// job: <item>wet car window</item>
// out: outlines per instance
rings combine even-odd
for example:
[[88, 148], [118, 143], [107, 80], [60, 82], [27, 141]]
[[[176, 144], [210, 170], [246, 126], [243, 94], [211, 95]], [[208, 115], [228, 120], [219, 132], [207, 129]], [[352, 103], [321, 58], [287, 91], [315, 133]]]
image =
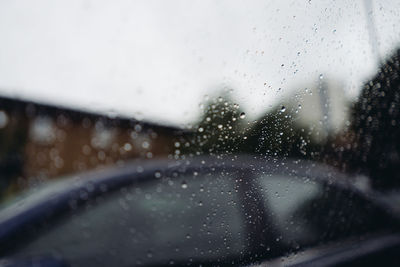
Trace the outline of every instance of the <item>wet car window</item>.
[[[174, 172], [166, 177], [162, 171], [154, 171], [154, 177], [145, 177], [142, 183], [122, 187], [90, 198], [85, 191], [80, 191], [78, 195], [70, 194], [67, 211], [44, 220], [35, 227], [32, 223], [19, 240], [15, 249], [11, 253], [12, 257], [41, 257], [51, 255], [72, 264], [81, 266], [95, 264], [141, 265], [190, 264], [242, 264], [249, 263], [253, 257], [268, 259], [277, 255], [288, 255], [302, 249], [322, 244], [328, 244], [336, 240], [365, 237], [381, 232], [392, 233], [396, 227], [393, 218], [365, 198], [358, 192], [345, 186], [330, 186], [328, 180], [290, 175], [265, 175], [252, 171], [248, 167], [235, 169], [231, 166], [234, 170], [220, 172], [213, 167], [211, 173], [190, 171], [190, 175]], [[28, 205], [34, 203], [48, 192], [55, 192], [46, 188], [41, 190], [42, 194], [32, 194], [27, 198]], [[94, 190], [96, 185], [89, 183], [84, 188]], [[78, 200], [89, 199], [87, 203], [79, 204]], [[58, 188], [61, 183], [48, 186]], [[10, 248], [14, 240], [10, 239]], [[99, 188], [106, 188], [104, 183]]]
[[[392, 224], [391, 219], [377, 207], [373, 205], [358, 192], [350, 190], [345, 187], [332, 187], [328, 186], [327, 182], [312, 180], [306, 177], [289, 177], [269, 175], [260, 177], [260, 184], [263, 192], [265, 204], [268, 209], [280, 235], [276, 241], [289, 244], [294, 248], [312, 246], [310, 245], [328, 243], [338, 239], [357, 238], [366, 234], [378, 231], [389, 230]], [[332, 206], [330, 203], [336, 203]]]
[[98, 266], [222, 265], [383, 266], [400, 266], [396, 252], [400, 250], [400, 1], [331, 1], [196, 0], [80, 1], [0, 1], [0, 266], [4, 260], [11, 266]]
[[[54, 228], [36, 238], [16, 253], [20, 255], [43, 255], [51, 253], [60, 255], [70, 263], [82, 266], [93, 263], [109, 265], [115, 264], [122, 265], [142, 264], [147, 265], [158, 264], [165, 265], [186, 262], [217, 262], [232, 258], [237, 260], [246, 249], [246, 237], [244, 220], [239, 199], [231, 175], [215, 173], [201, 176], [196, 173], [190, 177], [183, 176], [178, 179], [167, 179], [163, 181], [146, 183], [142, 186], [125, 187], [108, 195], [97, 198], [83, 207], [78, 207], [68, 217], [64, 217]], [[75, 240], [83, 238], [78, 244]]]

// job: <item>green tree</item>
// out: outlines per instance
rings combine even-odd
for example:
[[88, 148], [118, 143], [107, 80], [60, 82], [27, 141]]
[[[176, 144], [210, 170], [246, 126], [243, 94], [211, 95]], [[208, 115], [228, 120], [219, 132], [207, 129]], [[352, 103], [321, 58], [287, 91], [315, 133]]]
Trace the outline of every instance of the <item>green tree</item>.
[[286, 110], [284, 106], [279, 106], [267, 113], [254, 125], [246, 131], [247, 140], [242, 149], [243, 152], [252, 153], [263, 154], [271, 156], [311, 158], [315, 159], [319, 155], [320, 146], [313, 141], [310, 135], [310, 131], [300, 127], [295, 123], [296, 119], [296, 112], [293, 110]]
[[200, 154], [228, 154], [237, 152], [241, 149], [243, 141], [243, 136], [242, 132], [244, 119], [245, 115], [238, 104], [233, 102], [230, 96], [226, 93], [222, 93], [221, 95], [208, 101], [203, 108], [203, 115], [199, 123], [195, 127], [195, 133], [190, 138], [190, 148], [185, 151], [199, 155]]

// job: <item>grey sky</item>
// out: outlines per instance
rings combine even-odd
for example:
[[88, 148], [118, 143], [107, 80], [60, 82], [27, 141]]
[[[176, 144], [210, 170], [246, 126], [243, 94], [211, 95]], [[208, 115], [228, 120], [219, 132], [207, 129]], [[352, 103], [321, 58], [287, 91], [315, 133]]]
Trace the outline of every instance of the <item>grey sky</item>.
[[[249, 116], [253, 118], [300, 86], [315, 81], [320, 74], [343, 82], [347, 97], [355, 97], [362, 83], [373, 73], [376, 66], [369, 39], [365, 10], [361, 1], [210, 1], [206, 0], [190, 1], [103, 1], [10, 0], [0, 2], [0, 94], [95, 111], [110, 112], [168, 124], [180, 125], [194, 121], [200, 113], [199, 105], [204, 99], [204, 95], [226, 86], [232, 87], [234, 96], [241, 103]], [[400, 43], [400, 1], [374, 1], [372, 5], [378, 39], [379, 53], [384, 56]]]

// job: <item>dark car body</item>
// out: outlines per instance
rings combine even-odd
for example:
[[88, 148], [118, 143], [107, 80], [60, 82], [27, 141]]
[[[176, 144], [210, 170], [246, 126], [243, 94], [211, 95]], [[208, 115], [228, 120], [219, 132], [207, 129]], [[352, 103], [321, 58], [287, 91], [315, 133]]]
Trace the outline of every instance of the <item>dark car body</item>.
[[[382, 201], [365, 186], [357, 186], [357, 181], [329, 167], [302, 160], [262, 158], [246, 156], [188, 158], [184, 160], [169, 160], [137, 161], [114, 168], [101, 170], [49, 183], [28, 193], [0, 211], [0, 256], [4, 258], [4, 266], [35, 266], [121, 266], [200, 265], [204, 266], [243, 265], [259, 263], [312, 266], [320, 266], [373, 263], [385, 259], [390, 263], [399, 263], [396, 253], [400, 249], [399, 219], [386, 202]], [[349, 252], [356, 247], [357, 251]]]

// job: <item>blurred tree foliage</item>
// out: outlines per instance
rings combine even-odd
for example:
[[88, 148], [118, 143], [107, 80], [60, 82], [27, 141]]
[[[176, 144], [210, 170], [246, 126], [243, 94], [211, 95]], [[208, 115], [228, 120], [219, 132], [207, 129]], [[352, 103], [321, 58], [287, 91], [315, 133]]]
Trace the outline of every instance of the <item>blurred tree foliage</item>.
[[192, 143], [184, 153], [199, 154], [247, 153], [277, 157], [291, 157], [311, 159], [326, 162], [347, 171], [351, 171], [355, 173], [363, 173], [371, 177], [375, 188], [385, 189], [400, 185], [400, 50], [396, 50], [380, 67], [377, 73], [369, 82], [365, 84], [358, 99], [353, 105], [349, 125], [341, 132], [334, 136], [327, 136], [324, 142], [318, 142], [312, 138], [312, 127], [304, 128], [296, 123], [299, 115], [295, 110], [290, 110], [281, 106], [277, 106], [254, 123], [240, 118], [242, 111], [230, 98], [224, 95], [206, 103], [202, 119], [196, 127], [196, 132], [190, 138]]
[[238, 104], [234, 103], [227, 93], [222, 93], [220, 97], [213, 98], [204, 105], [202, 105], [204, 112], [201, 120], [195, 127], [195, 133], [189, 137], [190, 147], [183, 150], [184, 153], [201, 154], [219, 154], [224, 153], [228, 154], [240, 151], [243, 141], [243, 135], [242, 131], [243, 127], [243, 120], [245, 116]]
[[349, 129], [330, 144], [330, 151], [329, 155], [336, 157], [338, 164], [348, 170], [356, 172], [362, 172], [373, 178], [373, 185], [377, 188], [388, 188], [400, 185], [400, 71], [400, 50], [396, 50], [380, 67], [377, 73], [363, 88], [357, 102], [353, 104], [351, 123]]
[[204, 111], [202, 118], [199, 123], [195, 126], [195, 133], [189, 139], [190, 146], [186, 146], [181, 152], [194, 155], [209, 154], [230, 154], [235, 153], [258, 154], [276, 157], [291, 157], [314, 158], [318, 156], [321, 149], [321, 145], [314, 142], [310, 136], [310, 132], [300, 127], [294, 123], [296, 111], [287, 111], [280, 106], [268, 112], [259, 120], [255, 122], [247, 122], [245, 114], [237, 103], [233, 101], [228, 94], [222, 92], [221, 96], [209, 100], [203, 107]]
[[243, 150], [244, 152], [251, 153], [265, 154], [270, 156], [308, 158], [317, 158], [322, 147], [312, 139], [310, 134], [310, 130], [301, 127], [295, 123], [297, 115], [296, 111], [292, 110], [286, 110], [286, 107], [279, 106], [264, 115], [260, 120], [247, 130], [247, 141]]

